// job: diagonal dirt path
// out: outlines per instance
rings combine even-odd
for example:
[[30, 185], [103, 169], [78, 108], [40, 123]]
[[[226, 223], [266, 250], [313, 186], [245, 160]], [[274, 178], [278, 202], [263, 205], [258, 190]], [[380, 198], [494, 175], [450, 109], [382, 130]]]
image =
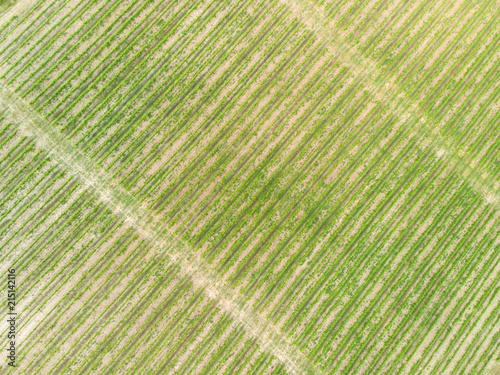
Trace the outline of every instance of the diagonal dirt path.
[[279, 0], [284, 4], [290, 7], [296, 16], [307, 28], [315, 33], [324, 43], [325, 47], [360, 79], [376, 100], [386, 105], [402, 122], [405, 126], [409, 126], [423, 147], [429, 147], [436, 152], [436, 157], [441, 158], [448, 164], [478, 193], [489, 203], [500, 210], [500, 180], [473, 162], [472, 156], [464, 152], [457, 152], [460, 148], [450, 140], [441, 135], [437, 125], [432, 123], [418, 107], [416, 103], [411, 102], [404, 91], [396, 85], [389, 82], [384, 73], [378, 69], [374, 61], [364, 57], [356, 48], [346, 43], [342, 34], [330, 20], [315, 6], [307, 0]]
[[220, 280], [214, 271], [190, 248], [183, 243], [165, 228], [155, 215], [142, 208], [138, 201], [114, 181], [110, 177], [103, 169], [97, 166], [77, 148], [69, 142], [31, 107], [7, 87], [4, 82], [0, 81], [0, 113], [18, 122], [21, 132], [33, 136], [37, 146], [45, 150], [68, 170], [80, 179], [85, 186], [94, 190], [99, 196], [113, 210], [124, 217], [126, 222], [169, 256], [171, 261], [179, 265], [182, 272], [190, 276], [195, 287], [203, 289], [208, 296], [218, 302], [219, 307], [244, 326], [247, 332], [258, 340], [263, 348], [271, 353], [286, 365], [288, 372], [295, 374], [320, 374], [321, 372], [310, 363], [297, 348], [286, 339], [279, 330], [267, 321], [267, 319], [246, 306], [244, 298]]

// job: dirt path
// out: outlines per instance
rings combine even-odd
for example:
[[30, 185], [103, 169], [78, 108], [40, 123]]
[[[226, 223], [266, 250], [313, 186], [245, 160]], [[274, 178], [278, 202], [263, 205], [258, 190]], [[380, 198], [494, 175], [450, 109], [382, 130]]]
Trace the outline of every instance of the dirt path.
[[310, 364], [298, 349], [285, 339], [279, 330], [268, 322], [264, 317], [245, 307], [244, 299], [224, 283], [220, 279], [195, 252], [170, 233], [155, 216], [141, 208], [137, 200], [110, 178], [106, 172], [97, 166], [59, 133], [18, 96], [5, 86], [5, 82], [0, 82], [0, 109], [5, 110], [22, 125], [20, 130], [27, 135], [34, 135], [38, 146], [48, 151], [57, 160], [81, 180], [84, 185], [98, 193], [101, 200], [107, 204], [116, 212], [123, 216], [127, 222], [159, 248], [171, 257], [172, 261], [179, 264], [184, 273], [190, 275], [195, 286], [205, 290], [206, 295], [217, 301], [220, 307], [245, 327], [248, 334], [258, 339], [263, 348], [271, 353], [286, 365], [288, 371], [294, 374], [311, 373], [317, 374], [321, 372]]
[[388, 79], [384, 73], [378, 69], [375, 62], [366, 58], [355, 48], [346, 43], [344, 37], [331, 20], [324, 16], [321, 11], [307, 0], [279, 0], [291, 8], [295, 15], [299, 19], [323, 41], [328, 49], [363, 82], [365, 87], [369, 89], [375, 99], [384, 104], [406, 125], [411, 127], [423, 147], [430, 147], [436, 154], [436, 158], [442, 158], [448, 164], [478, 193], [489, 203], [500, 209], [500, 181], [476, 164], [473, 156], [460, 150], [459, 145], [441, 135], [437, 124], [433, 123], [417, 106], [417, 103], [412, 103], [402, 89]]

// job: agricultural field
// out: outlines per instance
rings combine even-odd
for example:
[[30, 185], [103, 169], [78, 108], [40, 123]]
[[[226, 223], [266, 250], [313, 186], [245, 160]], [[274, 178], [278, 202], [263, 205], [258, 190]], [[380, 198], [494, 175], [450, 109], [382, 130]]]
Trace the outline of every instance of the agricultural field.
[[0, 265], [5, 289], [9, 270], [15, 269], [15, 362], [9, 358], [8, 315], [3, 314], [1, 374], [500, 374], [500, 1], [389, 0], [339, 1], [289, 0], [20, 0], [0, 3]]

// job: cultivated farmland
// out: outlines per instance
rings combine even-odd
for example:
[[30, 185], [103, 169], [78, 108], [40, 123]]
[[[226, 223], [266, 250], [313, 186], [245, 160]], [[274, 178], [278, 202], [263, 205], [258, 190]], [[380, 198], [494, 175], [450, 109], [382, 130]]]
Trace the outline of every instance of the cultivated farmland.
[[[494, 374], [500, 370], [500, 77], [500, 3], [496, 1], [451, 1], [177, 0], [21, 0], [0, 9], [0, 257], [3, 274], [15, 267], [17, 275], [16, 368], [0, 361], [2, 374]], [[7, 335], [2, 334], [2, 347], [8, 347]]]

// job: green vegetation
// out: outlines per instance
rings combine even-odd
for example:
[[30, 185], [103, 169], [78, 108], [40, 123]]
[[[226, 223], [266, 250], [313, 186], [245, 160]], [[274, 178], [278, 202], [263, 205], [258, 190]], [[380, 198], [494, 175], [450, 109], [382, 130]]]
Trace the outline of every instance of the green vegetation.
[[18, 370], [0, 363], [2, 373], [43, 374], [303, 374], [488, 374], [497, 367], [500, 347], [500, 156], [499, 73], [500, 8], [496, 2], [255, 0], [235, 1], [190, 0], [144, 1], [92, 0], [27, 0], [0, 14], [0, 261], [4, 269], [15, 268], [19, 276]]
[[5, 10], [16, 3], [16, 0], [0, 0], [0, 12], [4, 11]]

